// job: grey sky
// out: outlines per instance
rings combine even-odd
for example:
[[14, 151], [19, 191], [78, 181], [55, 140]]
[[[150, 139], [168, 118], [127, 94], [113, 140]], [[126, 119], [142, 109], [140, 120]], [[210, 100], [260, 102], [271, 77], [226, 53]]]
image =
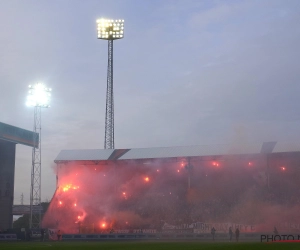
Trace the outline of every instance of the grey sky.
[[[53, 161], [61, 149], [103, 148], [107, 57], [107, 42], [96, 39], [96, 18], [125, 19], [125, 38], [114, 43], [115, 139], [116, 148], [168, 146], [255, 142], [268, 140], [295, 141], [300, 139], [299, 129], [300, 57], [300, 0], [209, 1], [165, 0], [116, 0], [112, 1], [90, 0], [1, 0], [0, 5], [0, 55], [2, 64], [0, 68], [0, 118], [2, 122], [30, 130], [33, 126], [33, 109], [25, 106], [27, 85], [40, 81], [53, 89], [51, 108], [43, 110], [42, 121], [42, 199], [51, 199], [55, 186], [55, 176], [52, 170]], [[20, 203], [20, 194], [24, 193], [25, 203], [29, 202], [31, 151], [29, 147], [18, 145], [16, 159], [15, 204]]]

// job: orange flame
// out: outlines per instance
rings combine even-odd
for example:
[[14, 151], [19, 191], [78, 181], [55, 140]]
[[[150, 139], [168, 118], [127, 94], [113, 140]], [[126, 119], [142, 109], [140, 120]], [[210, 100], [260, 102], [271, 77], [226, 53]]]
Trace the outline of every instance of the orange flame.
[[63, 192], [66, 192], [70, 190], [68, 189], [74, 189], [75, 190], [79, 188], [79, 186], [75, 186], [71, 184], [68, 184], [62, 187]]

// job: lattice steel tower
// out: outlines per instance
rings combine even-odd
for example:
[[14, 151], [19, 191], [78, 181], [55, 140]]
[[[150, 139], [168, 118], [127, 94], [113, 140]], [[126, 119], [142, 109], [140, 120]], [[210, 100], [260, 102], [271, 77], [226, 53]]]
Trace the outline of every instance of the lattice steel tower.
[[114, 108], [113, 85], [113, 40], [122, 39], [124, 36], [124, 20], [118, 20], [98, 19], [97, 22], [97, 35], [98, 39], [108, 40], [108, 57], [107, 80], [106, 104], [105, 126], [105, 130], [104, 149], [114, 149]]
[[34, 128], [33, 128], [35, 139], [34, 137], [34, 141], [39, 143], [32, 149], [32, 160], [31, 179], [30, 202], [30, 219], [29, 223], [31, 228], [40, 228], [41, 218], [41, 109], [49, 107], [50, 95], [51, 89], [46, 88], [43, 84], [39, 83], [35, 85], [29, 85], [29, 93], [26, 105], [34, 107]]

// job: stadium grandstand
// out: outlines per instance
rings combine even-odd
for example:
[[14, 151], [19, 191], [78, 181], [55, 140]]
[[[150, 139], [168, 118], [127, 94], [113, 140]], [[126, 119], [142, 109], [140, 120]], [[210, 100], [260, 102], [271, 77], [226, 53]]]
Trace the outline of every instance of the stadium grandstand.
[[78, 233], [107, 232], [111, 230], [123, 230], [127, 232], [134, 230], [173, 231], [208, 232], [214, 224], [218, 232], [229, 232], [225, 225], [238, 225], [243, 232], [254, 232], [271, 231], [275, 224], [279, 230], [299, 230], [300, 219], [298, 213], [300, 206], [300, 167], [300, 144], [286, 144], [275, 142], [265, 142], [258, 144], [236, 145], [215, 145], [149, 148], [117, 149], [62, 150], [55, 160], [57, 167], [57, 188], [43, 222], [44, 227], [59, 228], [66, 233]]

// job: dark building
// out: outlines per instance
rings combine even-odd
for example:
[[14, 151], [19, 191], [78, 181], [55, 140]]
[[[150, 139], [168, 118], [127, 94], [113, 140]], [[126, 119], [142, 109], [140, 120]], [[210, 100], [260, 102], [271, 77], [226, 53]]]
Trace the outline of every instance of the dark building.
[[4, 230], [12, 227], [12, 221], [13, 219], [12, 212], [14, 196], [14, 184], [15, 162], [16, 144], [21, 144], [33, 147], [38, 145], [38, 139], [34, 143], [34, 138], [39, 138], [33, 132], [16, 127], [6, 124], [0, 122], [0, 230]]

